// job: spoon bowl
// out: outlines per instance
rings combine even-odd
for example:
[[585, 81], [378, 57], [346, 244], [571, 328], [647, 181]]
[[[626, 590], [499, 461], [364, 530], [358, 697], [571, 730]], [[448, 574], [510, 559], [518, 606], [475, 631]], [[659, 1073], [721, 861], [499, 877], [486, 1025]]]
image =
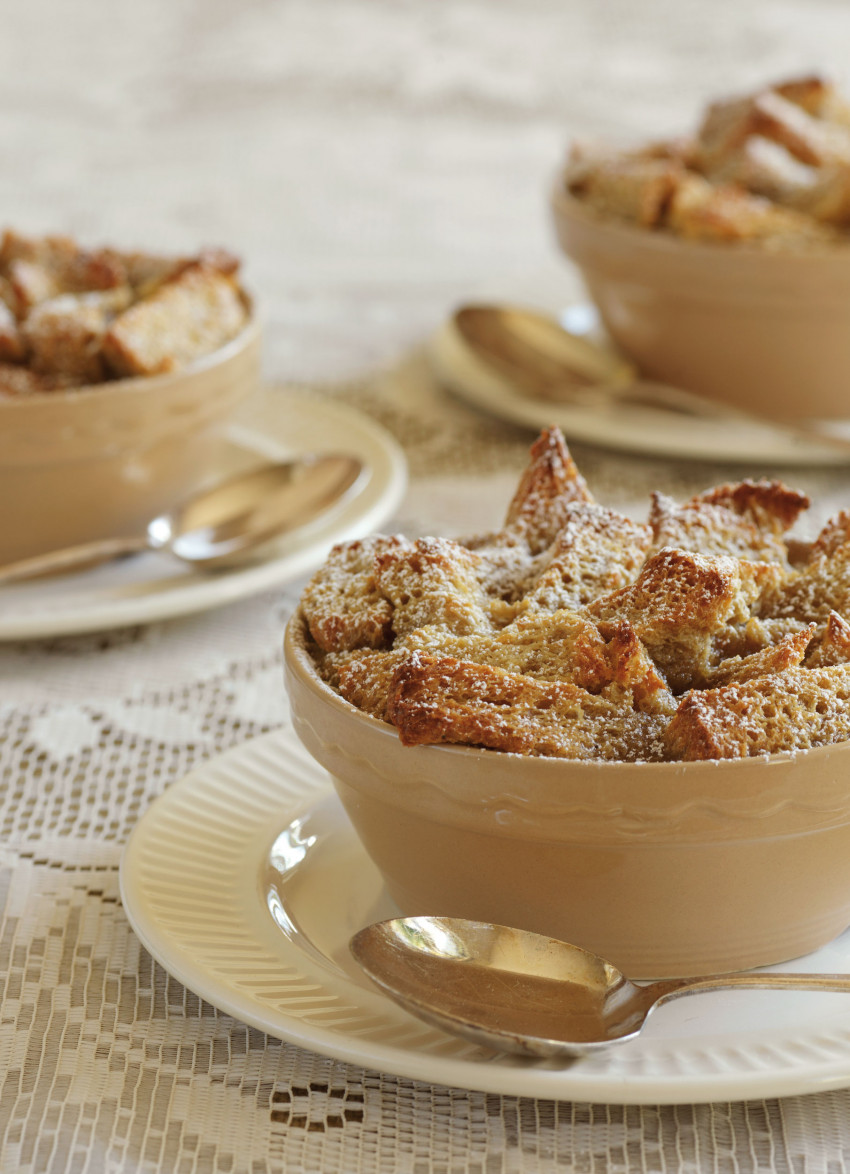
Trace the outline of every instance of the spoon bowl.
[[50, 552], [0, 567], [0, 584], [70, 570], [104, 560], [144, 550], [161, 551], [202, 570], [213, 570], [251, 558], [264, 544], [281, 535], [306, 526], [353, 491], [364, 471], [360, 460], [347, 454], [310, 455], [288, 461], [268, 463], [241, 473], [193, 495], [172, 512], [154, 518], [142, 534], [100, 540]]
[[664, 980], [639, 985], [629, 980], [611, 963], [577, 946], [524, 930], [464, 919], [420, 916], [393, 919], [368, 926], [353, 937], [349, 948], [362, 969], [391, 998], [426, 1022], [499, 1051], [543, 1058], [582, 1056], [637, 1037], [653, 1009], [675, 997], [732, 987], [818, 990], [850, 993], [850, 975], [781, 974], [748, 972]]

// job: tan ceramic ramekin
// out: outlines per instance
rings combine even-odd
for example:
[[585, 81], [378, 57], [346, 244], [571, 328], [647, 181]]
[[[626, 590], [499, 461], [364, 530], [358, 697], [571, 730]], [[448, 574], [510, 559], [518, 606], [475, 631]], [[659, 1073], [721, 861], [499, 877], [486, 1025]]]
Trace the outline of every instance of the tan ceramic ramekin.
[[850, 244], [794, 252], [762, 247], [700, 243], [598, 217], [558, 185], [551, 200], [554, 225], [562, 250], [577, 264], [610, 336], [645, 375], [776, 419], [850, 418]]
[[170, 374], [119, 380], [72, 390], [0, 399], [0, 563], [99, 538], [126, 536], [141, 532], [149, 520], [177, 503], [208, 478], [219, 440], [217, 432], [239, 403], [258, 386], [260, 365], [260, 326], [254, 314], [244, 330], [217, 352]]
[[389, 893], [403, 913], [459, 916], [521, 927], [573, 942], [604, 956], [633, 977], [681, 976], [755, 967], [803, 955], [832, 939], [850, 923], [850, 743], [792, 755], [686, 764], [595, 763], [513, 755], [487, 750], [442, 746], [404, 748], [392, 727], [355, 709], [321, 681], [304, 643], [304, 622], [297, 613], [285, 633], [285, 673], [295, 729], [307, 749], [327, 771], [364, 847], [382, 874]]

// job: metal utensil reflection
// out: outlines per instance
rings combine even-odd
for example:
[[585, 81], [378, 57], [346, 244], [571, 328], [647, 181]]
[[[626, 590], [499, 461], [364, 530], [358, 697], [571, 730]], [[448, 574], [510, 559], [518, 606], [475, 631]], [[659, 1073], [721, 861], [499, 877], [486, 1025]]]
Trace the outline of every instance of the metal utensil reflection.
[[197, 493], [172, 512], [154, 518], [142, 534], [95, 541], [33, 557], [0, 567], [0, 584], [73, 569], [87, 564], [145, 550], [167, 553], [185, 563], [209, 571], [251, 558], [259, 547], [277, 537], [308, 525], [351, 492], [363, 473], [362, 462], [348, 454], [322, 454], [262, 465]]
[[390, 997], [426, 1022], [499, 1051], [538, 1057], [576, 1057], [637, 1038], [652, 1009], [672, 999], [709, 990], [738, 988], [815, 990], [850, 993], [850, 975], [757, 973], [751, 972], [663, 980], [637, 986], [608, 961], [577, 946], [523, 930], [463, 919], [420, 916], [394, 919], [370, 925], [351, 938], [350, 950], [367, 975]]

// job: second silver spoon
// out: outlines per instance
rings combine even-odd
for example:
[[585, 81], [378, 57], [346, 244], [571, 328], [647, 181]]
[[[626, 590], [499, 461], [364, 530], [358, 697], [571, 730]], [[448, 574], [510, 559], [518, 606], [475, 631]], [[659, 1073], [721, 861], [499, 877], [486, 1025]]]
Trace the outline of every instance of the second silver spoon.
[[0, 567], [0, 584], [71, 569], [143, 550], [163, 551], [188, 564], [210, 570], [249, 558], [262, 544], [311, 522], [350, 492], [362, 474], [362, 462], [348, 454], [325, 454], [266, 464], [239, 474], [194, 495], [172, 512], [154, 518], [143, 533], [94, 541], [28, 558]]

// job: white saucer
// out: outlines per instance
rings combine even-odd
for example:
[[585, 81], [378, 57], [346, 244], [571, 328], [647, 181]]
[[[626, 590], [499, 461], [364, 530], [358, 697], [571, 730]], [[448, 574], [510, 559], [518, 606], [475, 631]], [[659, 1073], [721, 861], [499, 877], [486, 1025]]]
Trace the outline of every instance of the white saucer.
[[[135, 828], [122, 860], [121, 889], [125, 910], [142, 943], [170, 973], [211, 1004], [276, 1037], [350, 1063], [421, 1081], [502, 1094], [614, 1104], [728, 1101], [825, 1091], [850, 1085], [850, 997], [838, 994], [766, 991], [713, 992], [660, 1008], [639, 1040], [565, 1066], [498, 1056], [424, 1025], [378, 993], [361, 974], [346, 949], [350, 936], [364, 925], [397, 914], [332, 791], [327, 777], [287, 728], [248, 743], [197, 768], [154, 803]], [[850, 973], [850, 932], [815, 954], [781, 969]]]
[[228, 432], [231, 443], [221, 454], [220, 476], [263, 459], [282, 459], [300, 453], [321, 450], [348, 451], [363, 460], [366, 472], [351, 494], [313, 524], [264, 548], [262, 561], [232, 570], [203, 574], [164, 556], [145, 554], [107, 564], [82, 572], [0, 588], [0, 641], [95, 631], [171, 618], [220, 606], [283, 584], [320, 566], [334, 542], [355, 538], [379, 528], [393, 514], [406, 488], [406, 463], [400, 448], [383, 429], [348, 406], [268, 389], [247, 403]]
[[[850, 454], [766, 425], [698, 418], [637, 405], [595, 408], [562, 404], [525, 395], [511, 383], [485, 365], [470, 351], [449, 319], [431, 340], [430, 359], [437, 379], [468, 403], [498, 417], [536, 430], [557, 424], [569, 441], [584, 442], [615, 450], [663, 456], [679, 460], [703, 460], [715, 462], [786, 466], [841, 466], [850, 462]], [[555, 314], [575, 334], [587, 335], [604, 344], [594, 306], [578, 302]]]

